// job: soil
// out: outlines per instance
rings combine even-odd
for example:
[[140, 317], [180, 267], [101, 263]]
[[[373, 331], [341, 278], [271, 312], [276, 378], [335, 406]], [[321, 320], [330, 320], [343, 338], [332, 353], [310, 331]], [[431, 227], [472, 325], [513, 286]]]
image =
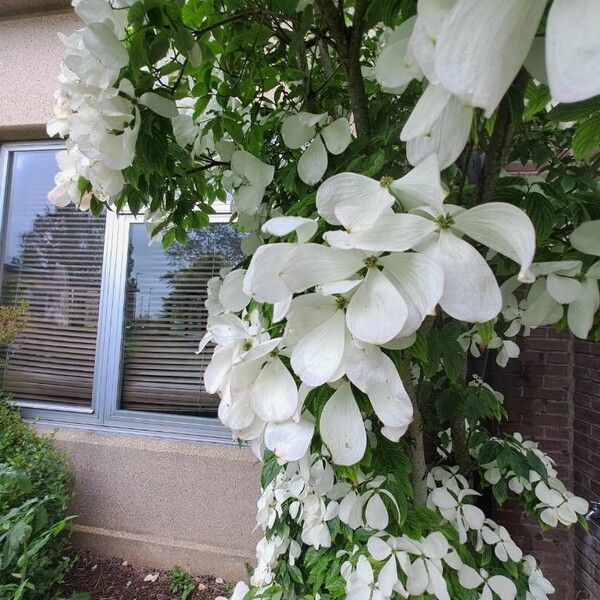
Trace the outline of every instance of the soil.
[[[137, 568], [117, 558], [110, 559], [102, 558], [89, 553], [80, 553], [72, 570], [65, 580], [59, 596], [69, 599], [74, 592], [87, 592], [90, 600], [181, 600], [182, 594], [171, 591], [170, 583], [171, 577], [169, 572]], [[186, 600], [213, 600], [218, 596], [229, 596], [231, 587], [222, 582], [218, 583], [214, 577], [192, 576], [195, 591], [186, 596]], [[146, 576], [159, 574], [155, 581], [145, 581]]]

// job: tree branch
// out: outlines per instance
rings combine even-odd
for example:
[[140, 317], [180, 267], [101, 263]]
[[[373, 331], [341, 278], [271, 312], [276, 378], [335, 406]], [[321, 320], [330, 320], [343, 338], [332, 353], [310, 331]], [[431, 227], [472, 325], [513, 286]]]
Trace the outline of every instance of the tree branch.
[[[488, 203], [494, 194], [502, 166], [506, 163], [506, 158], [514, 132], [516, 123], [512, 121], [508, 92], [499, 105], [493, 130], [485, 156], [485, 161], [482, 174], [476, 192], [476, 204]], [[521, 69], [511, 86], [512, 90], [522, 98], [530, 77], [525, 70]]]
[[338, 48], [339, 57], [348, 78], [348, 90], [353, 110], [355, 123], [358, 137], [367, 137], [370, 133], [370, 126], [368, 106], [368, 100], [361, 71], [360, 58], [364, 28], [364, 18], [368, 4], [368, 0], [357, 0], [352, 28], [347, 28], [344, 22], [343, 13], [337, 8], [332, 0], [317, 0], [317, 5], [326, 21], [332, 37]]
[[403, 380], [404, 386], [413, 406], [413, 419], [408, 428], [408, 433], [411, 440], [411, 449], [410, 449], [412, 469], [411, 474], [411, 481], [414, 492], [414, 506], [421, 506], [426, 504], [428, 491], [426, 478], [427, 474], [427, 467], [425, 455], [425, 451], [422, 415], [418, 403], [416, 391], [412, 381], [410, 360], [407, 356], [404, 361], [404, 370], [405, 372]]

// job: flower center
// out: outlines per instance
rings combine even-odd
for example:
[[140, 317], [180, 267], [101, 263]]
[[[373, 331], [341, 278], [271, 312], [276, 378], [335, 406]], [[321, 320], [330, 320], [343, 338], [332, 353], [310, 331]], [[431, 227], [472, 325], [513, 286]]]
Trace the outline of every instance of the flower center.
[[374, 256], [369, 256], [364, 259], [364, 263], [367, 268], [371, 268], [376, 266], [378, 263], [378, 257]]
[[393, 182], [393, 178], [390, 176], [384, 176], [380, 179], [380, 183], [381, 187], [388, 188]]
[[242, 346], [243, 351], [248, 351], [252, 348], [252, 344], [251, 341], [248, 340], [244, 342]]
[[340, 296], [336, 298], [336, 305], [337, 309], [345, 309], [348, 304], [348, 300], [344, 297]]
[[448, 229], [454, 225], [454, 220], [452, 216], [448, 214], [444, 214], [438, 216], [435, 220], [436, 224], [438, 225], [440, 229], [445, 230], [443, 229]]

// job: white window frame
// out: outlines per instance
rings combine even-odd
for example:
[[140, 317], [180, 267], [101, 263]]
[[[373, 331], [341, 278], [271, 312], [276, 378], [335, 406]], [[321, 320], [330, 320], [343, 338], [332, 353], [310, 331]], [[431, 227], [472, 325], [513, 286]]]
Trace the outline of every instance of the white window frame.
[[[116, 214], [110, 210], [107, 214], [103, 256], [98, 327], [95, 356], [92, 401], [90, 407], [81, 407], [57, 403], [46, 403], [38, 401], [16, 401], [24, 417], [44, 424], [163, 437], [190, 439], [209, 443], [234, 444], [230, 431], [215, 418], [127, 410], [119, 408], [124, 344], [128, 250], [132, 224], [143, 223], [143, 218], [129, 214]], [[4, 243], [7, 220], [7, 209], [10, 179], [9, 175], [11, 155], [20, 151], [32, 151], [64, 148], [64, 143], [55, 141], [5, 143], [0, 146], [0, 260], [3, 261]], [[230, 217], [229, 207], [223, 203], [214, 203], [215, 213], [210, 216], [210, 223], [227, 223]]]

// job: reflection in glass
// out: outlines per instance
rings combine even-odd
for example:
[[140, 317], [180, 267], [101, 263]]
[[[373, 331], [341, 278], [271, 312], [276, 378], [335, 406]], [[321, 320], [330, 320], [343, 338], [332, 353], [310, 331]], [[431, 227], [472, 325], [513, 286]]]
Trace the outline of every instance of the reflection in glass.
[[207, 313], [205, 307], [207, 281], [225, 266], [234, 267], [241, 259], [240, 236], [226, 223], [216, 223], [204, 230], [193, 232], [186, 246], [173, 244], [165, 252], [159, 244], [150, 244], [144, 224], [132, 224], [131, 229], [128, 268], [126, 314], [122, 375], [121, 408], [214, 417], [219, 399], [206, 393], [203, 383], [203, 372], [210, 359], [212, 348], [208, 348], [199, 355], [195, 354], [199, 342], [206, 330]]
[[96, 219], [73, 208], [56, 209], [47, 202], [47, 193], [53, 186], [53, 177], [57, 170], [55, 159], [56, 150], [15, 151], [11, 156], [7, 209], [3, 243], [2, 304], [12, 305], [24, 300], [29, 304], [29, 318], [27, 328], [4, 353], [5, 363], [2, 368], [3, 391], [13, 395], [14, 400], [37, 401], [81, 405], [91, 405], [102, 265], [105, 219]]

